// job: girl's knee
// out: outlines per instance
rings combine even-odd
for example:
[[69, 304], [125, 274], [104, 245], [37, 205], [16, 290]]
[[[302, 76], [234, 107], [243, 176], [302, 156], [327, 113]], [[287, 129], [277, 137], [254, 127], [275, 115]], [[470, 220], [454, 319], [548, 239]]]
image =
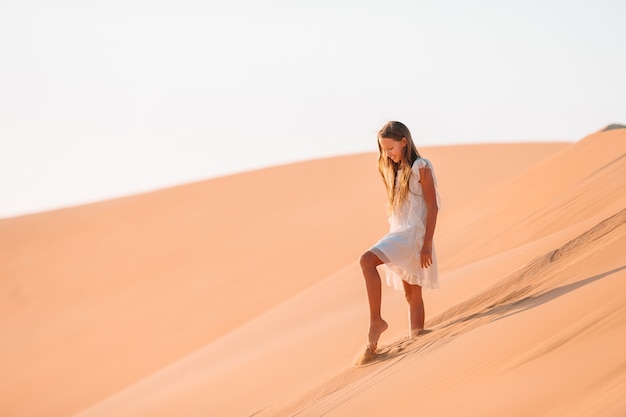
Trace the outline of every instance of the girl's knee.
[[370, 251], [366, 251], [368, 252], [363, 253], [360, 258], [360, 264], [362, 268], [368, 268], [375, 267], [379, 264], [381, 263], [377, 256], [373, 253]]
[[370, 262], [371, 262], [370, 258], [371, 252], [370, 253], [369, 251], [362, 254], [359, 260], [360, 265], [362, 268], [365, 267], [369, 266]]
[[405, 293], [405, 297], [407, 302], [411, 305], [415, 305], [420, 303], [421, 301], [421, 297], [413, 293]]
[[421, 287], [416, 285], [405, 285], [405, 297], [408, 303], [411, 304], [418, 304], [422, 302], [422, 294]]

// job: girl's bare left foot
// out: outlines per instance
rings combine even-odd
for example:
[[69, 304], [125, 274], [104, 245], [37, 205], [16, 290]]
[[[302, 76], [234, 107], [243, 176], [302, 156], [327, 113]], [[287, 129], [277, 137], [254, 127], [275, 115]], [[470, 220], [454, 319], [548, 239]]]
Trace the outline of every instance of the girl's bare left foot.
[[367, 349], [375, 353], [377, 348], [377, 344], [381, 334], [388, 328], [387, 322], [382, 319], [378, 320], [380, 321], [375, 321], [371, 322], [369, 331], [368, 340], [368, 344]]

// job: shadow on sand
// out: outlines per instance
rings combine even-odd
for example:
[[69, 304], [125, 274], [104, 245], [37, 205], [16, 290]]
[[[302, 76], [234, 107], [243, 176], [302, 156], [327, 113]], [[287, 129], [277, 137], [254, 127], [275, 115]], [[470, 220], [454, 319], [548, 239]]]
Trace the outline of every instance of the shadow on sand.
[[[379, 347], [375, 353], [367, 349], [356, 358], [355, 367], [371, 366], [378, 363], [400, 358], [410, 353], [416, 353], [434, 345], [442, 345], [447, 343], [457, 336], [473, 329], [481, 325], [515, 315], [542, 305], [573, 291], [626, 269], [626, 264], [612, 270], [543, 292], [512, 300], [510, 294], [503, 295], [502, 300], [511, 300], [501, 304], [496, 302], [483, 311], [459, 317], [450, 321], [445, 321], [442, 325], [426, 330], [419, 336], [415, 338], [407, 338], [394, 341], [388, 345]], [[442, 322], [437, 318], [448, 315], [448, 310], [433, 320], [435, 322]], [[474, 325], [459, 327], [458, 324], [467, 324], [474, 321]]]

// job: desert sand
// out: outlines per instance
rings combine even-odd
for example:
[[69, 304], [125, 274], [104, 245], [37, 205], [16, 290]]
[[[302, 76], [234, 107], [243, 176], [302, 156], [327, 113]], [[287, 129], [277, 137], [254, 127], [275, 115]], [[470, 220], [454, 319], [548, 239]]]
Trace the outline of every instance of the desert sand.
[[8, 417], [113, 416], [610, 416], [626, 416], [626, 129], [612, 129], [591, 134], [575, 142], [495, 144], [419, 148], [435, 167], [442, 201], [435, 238], [440, 264], [441, 289], [425, 291], [427, 333], [409, 340], [404, 295], [386, 286], [383, 291], [383, 314], [390, 326], [380, 339], [378, 356], [363, 358], [368, 326], [367, 300], [357, 257], [387, 231], [384, 188], [376, 170], [376, 153], [337, 157], [274, 167], [87, 205], [0, 220], [0, 415]]

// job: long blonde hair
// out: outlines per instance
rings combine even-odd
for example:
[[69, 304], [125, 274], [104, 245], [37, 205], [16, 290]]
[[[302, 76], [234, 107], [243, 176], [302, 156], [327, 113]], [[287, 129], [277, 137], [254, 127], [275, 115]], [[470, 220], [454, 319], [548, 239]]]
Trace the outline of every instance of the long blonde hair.
[[[378, 132], [377, 139], [379, 149], [378, 168], [386, 187], [388, 200], [388, 210], [392, 212], [399, 208], [410, 193], [409, 183], [412, 172], [412, 165], [420, 156], [414, 143], [409, 130], [403, 123], [396, 121], [389, 121]], [[407, 146], [402, 149], [401, 160], [397, 163], [393, 162], [385, 153], [380, 142], [382, 138], [391, 139], [397, 141], [401, 141], [404, 137], [407, 142]], [[395, 182], [398, 177], [398, 183]]]

